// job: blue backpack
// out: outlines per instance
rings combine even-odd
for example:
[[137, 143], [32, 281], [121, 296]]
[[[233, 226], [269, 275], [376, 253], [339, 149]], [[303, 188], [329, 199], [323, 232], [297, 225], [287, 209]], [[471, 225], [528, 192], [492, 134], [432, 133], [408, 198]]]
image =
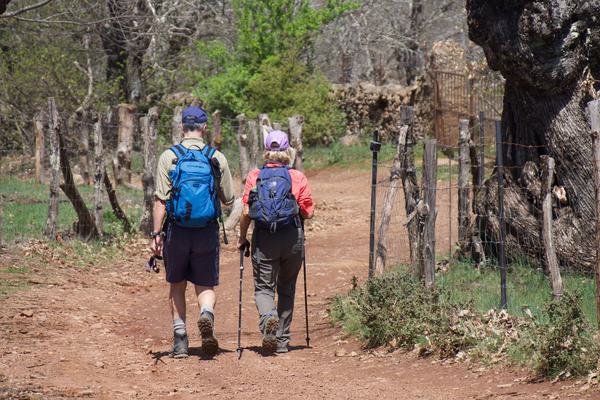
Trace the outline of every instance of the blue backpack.
[[270, 167], [264, 166], [261, 170], [256, 185], [256, 192], [252, 193], [249, 200], [250, 206], [249, 215], [255, 222], [257, 229], [267, 230], [273, 233], [280, 231], [293, 226], [298, 227], [299, 206], [295, 198], [292, 193], [292, 182], [288, 167], [280, 164], [275, 167]]
[[218, 165], [214, 166], [212, 158], [216, 150], [207, 145], [202, 149], [188, 149], [179, 144], [170, 148], [179, 157], [173, 162], [177, 165], [169, 174], [172, 184], [170, 198], [167, 202], [167, 213], [171, 221], [180, 227], [193, 228], [202, 228], [221, 217], [220, 203], [217, 193], [218, 183], [220, 172]]

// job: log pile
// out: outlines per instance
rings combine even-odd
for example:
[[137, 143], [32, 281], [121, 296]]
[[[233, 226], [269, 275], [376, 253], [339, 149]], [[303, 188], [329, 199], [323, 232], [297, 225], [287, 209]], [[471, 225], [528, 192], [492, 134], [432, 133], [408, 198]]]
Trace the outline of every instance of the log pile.
[[362, 133], [366, 129], [378, 129], [383, 140], [397, 136], [398, 130], [401, 124], [401, 107], [409, 104], [415, 88], [396, 85], [377, 86], [367, 83], [361, 83], [357, 85], [332, 85], [332, 97], [347, 116], [348, 123], [345, 141], [349, 138], [357, 137]]

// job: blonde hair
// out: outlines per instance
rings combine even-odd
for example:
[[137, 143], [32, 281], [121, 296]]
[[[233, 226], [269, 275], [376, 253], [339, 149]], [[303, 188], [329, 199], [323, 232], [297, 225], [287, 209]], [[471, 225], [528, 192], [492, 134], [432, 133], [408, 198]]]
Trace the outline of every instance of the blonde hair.
[[283, 151], [272, 151], [266, 150], [264, 153], [263, 157], [265, 162], [270, 161], [278, 162], [288, 166], [291, 162], [291, 155], [290, 153], [289, 148]]

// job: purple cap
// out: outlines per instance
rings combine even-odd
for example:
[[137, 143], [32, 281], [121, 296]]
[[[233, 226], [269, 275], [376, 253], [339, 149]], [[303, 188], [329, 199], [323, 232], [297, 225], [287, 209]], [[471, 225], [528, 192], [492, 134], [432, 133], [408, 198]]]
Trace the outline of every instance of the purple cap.
[[266, 149], [270, 151], [286, 151], [289, 147], [288, 137], [286, 133], [278, 130], [274, 130], [269, 133], [265, 139], [264, 144]]
[[206, 112], [202, 108], [194, 106], [189, 106], [182, 111], [182, 124], [203, 124], [208, 121], [208, 117]]

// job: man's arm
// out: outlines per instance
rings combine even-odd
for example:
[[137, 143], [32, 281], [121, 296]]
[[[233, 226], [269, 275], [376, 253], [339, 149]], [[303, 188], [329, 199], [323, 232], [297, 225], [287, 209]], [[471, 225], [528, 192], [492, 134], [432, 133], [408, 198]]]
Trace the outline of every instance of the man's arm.
[[[166, 214], [166, 210], [165, 201], [155, 197], [153, 208], [153, 232], [161, 232], [164, 219]], [[160, 255], [162, 251], [163, 243], [163, 239], [162, 235], [158, 235], [151, 239], [150, 247], [151, 251], [153, 251], [155, 255]]]
[[235, 194], [234, 189], [233, 180], [228, 163], [226, 159], [222, 153], [216, 153], [216, 158], [219, 163], [220, 175], [221, 175], [220, 180], [219, 197], [225, 205], [232, 205], [235, 199]]

